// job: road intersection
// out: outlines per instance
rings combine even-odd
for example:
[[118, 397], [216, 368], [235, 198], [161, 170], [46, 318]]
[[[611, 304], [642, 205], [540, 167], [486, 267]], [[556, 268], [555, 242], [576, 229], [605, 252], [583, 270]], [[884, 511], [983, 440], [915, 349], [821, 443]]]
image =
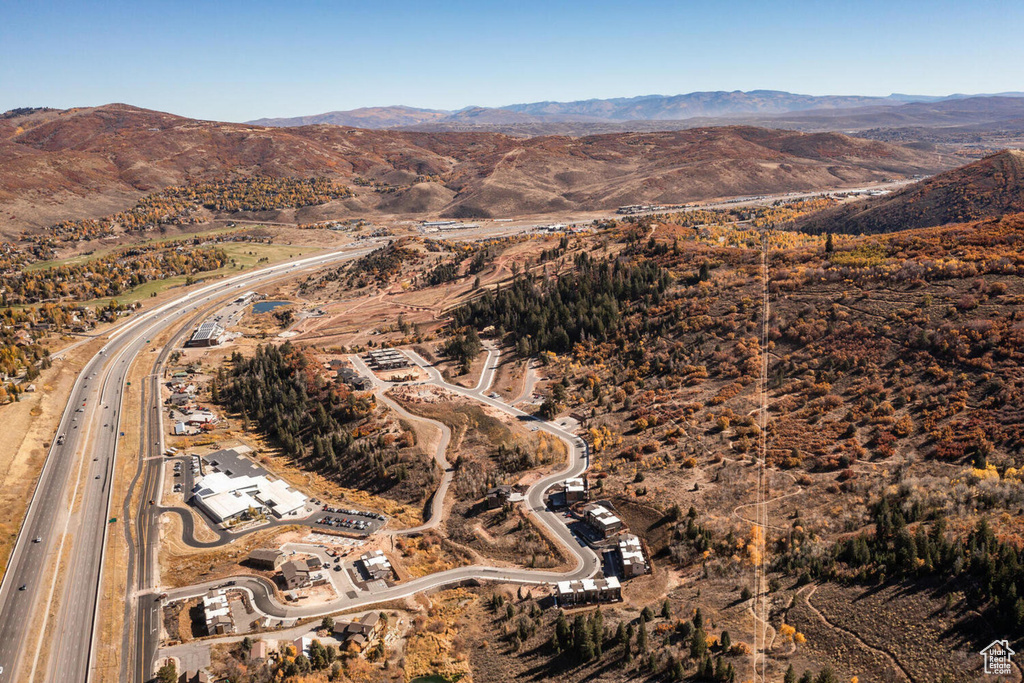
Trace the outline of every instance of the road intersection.
[[[181, 321], [183, 316], [206, 303], [240, 289], [309, 268], [354, 258], [370, 251], [378, 244], [365, 243], [263, 268], [201, 286], [184, 295], [133, 317], [104, 336], [105, 345], [84, 367], [76, 381], [31, 500], [0, 589], [0, 682], [29, 678], [36, 670], [46, 672], [46, 680], [87, 681], [90, 675], [103, 559], [119, 440], [122, 403], [127, 387], [127, 370], [157, 333]], [[57, 620], [51, 624], [45, 623], [55, 597], [59, 606]], [[43, 642], [47, 644], [49, 664], [40, 660]], [[150, 553], [155, 553], [155, 538], [149, 539]]]
[[[138, 486], [140, 506], [133, 528], [124, 530], [132, 556], [128, 589], [121, 680], [145, 681], [153, 673], [160, 628], [159, 573], [157, 563], [160, 515], [169, 510], [158, 505], [163, 478], [163, 431], [160, 426], [160, 381], [162, 365], [182, 336], [203, 316], [202, 309], [248, 288], [306, 270], [358, 257], [380, 245], [364, 241], [359, 245], [268, 267], [209, 284], [132, 318], [105, 336], [106, 344], [85, 366], [74, 386], [54, 442], [38, 482], [0, 591], [0, 682], [32, 678], [36, 671], [46, 671], [46, 680], [89, 681], [92, 671], [104, 552], [111, 511], [123, 406], [131, 364], [146, 348], [160, 351], [142, 387], [140, 465], [121, 513], [129, 511], [131, 494]], [[314, 606], [285, 605], [276, 600], [272, 585], [259, 577], [234, 577], [237, 587], [250, 592], [256, 609], [268, 616], [286, 619], [315, 616], [383, 602], [469, 581], [492, 581], [537, 584], [594, 576], [600, 566], [600, 557], [575, 537], [560, 517], [545, 507], [544, 494], [556, 481], [583, 473], [590, 464], [586, 442], [557, 424], [541, 421], [486, 393], [493, 382], [501, 353], [490, 343], [480, 381], [472, 389], [446, 383], [434, 366], [410, 350], [407, 355], [430, 376], [430, 383], [526, 421], [566, 442], [567, 466], [532, 485], [525, 496], [529, 513], [562, 542], [577, 562], [567, 573], [503, 567], [464, 566], [384, 588], [348, 591], [332, 602]], [[416, 533], [436, 526], [443, 520], [445, 496], [455, 472], [445, 457], [451, 431], [442, 424], [442, 441], [434, 457], [443, 473], [424, 524], [404, 533]], [[391, 386], [366, 369], [384, 403], [404, 414], [402, 407], [382, 394]], [[169, 591], [171, 599], [203, 593], [223, 581]], [[157, 350], [151, 339], [179, 324], [168, 343]], [[46, 617], [55, 598], [58, 612], [52, 622]], [[136, 623], [129, 634], [128, 625], [133, 611]], [[357, 357], [352, 358], [358, 369], [366, 368]], [[43, 641], [47, 642], [47, 657], [41, 657]], [[33, 617], [45, 608], [42, 620]], [[41, 645], [30, 652], [33, 641]]]

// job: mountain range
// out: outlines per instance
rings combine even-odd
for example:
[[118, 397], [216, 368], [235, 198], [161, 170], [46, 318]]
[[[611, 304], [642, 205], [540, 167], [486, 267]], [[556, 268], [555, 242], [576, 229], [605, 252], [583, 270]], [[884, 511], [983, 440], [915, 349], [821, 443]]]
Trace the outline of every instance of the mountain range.
[[492, 133], [451, 133], [372, 130], [325, 125], [284, 128], [196, 120], [121, 104], [65, 110], [30, 110], [0, 118], [0, 233], [17, 234], [26, 229], [43, 229], [62, 219], [95, 217], [127, 208], [141, 196], [167, 186], [237, 174], [282, 177], [324, 176], [352, 186], [356, 196], [281, 216], [285, 220], [308, 221], [339, 217], [380, 215], [494, 217], [573, 211], [605, 210], [633, 203], [673, 204], [720, 197], [827, 189], [939, 171], [953, 166], [956, 160], [932, 152], [832, 133], [806, 133], [736, 126], [649, 133], [622, 133], [577, 137], [555, 136], [524, 138]]
[[[452, 111], [401, 106], [367, 108], [290, 118], [264, 118], [248, 122], [259, 125], [286, 127], [321, 124], [343, 125], [379, 129], [411, 127], [432, 130], [500, 129], [504, 132], [526, 134], [615, 132], [682, 128], [740, 122], [774, 127], [799, 126], [835, 126], [846, 120], [846, 127], [874, 127], [910, 117], [926, 125], [942, 125], [950, 112], [973, 112], [961, 124], [987, 120], [985, 109], [998, 99], [1004, 109], [1013, 108], [1013, 116], [1024, 112], [1024, 93], [1005, 93], [981, 96], [956, 95], [937, 97], [893, 94], [885, 97], [800, 95], [781, 91], [756, 90], [700, 92], [671, 96], [653, 95], [628, 98], [596, 99], [567, 102], [537, 102], [495, 107], [469, 107]], [[963, 100], [978, 101], [964, 105]]]

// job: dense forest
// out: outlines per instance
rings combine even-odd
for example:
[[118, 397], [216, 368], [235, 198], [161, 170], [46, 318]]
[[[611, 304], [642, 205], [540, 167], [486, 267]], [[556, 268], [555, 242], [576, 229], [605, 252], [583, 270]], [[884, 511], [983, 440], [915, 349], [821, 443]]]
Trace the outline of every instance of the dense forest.
[[320, 373], [318, 365], [297, 348], [287, 343], [280, 346], [268, 345], [258, 347], [254, 356], [247, 359], [237, 352], [232, 355], [230, 373], [218, 380], [218, 401], [242, 416], [243, 421], [273, 438], [288, 456], [344, 484], [377, 492], [386, 491], [408, 480], [408, 489], [423, 488], [410, 480], [411, 437], [385, 428], [372, 395], [352, 393], [343, 382], [332, 382]]
[[575, 258], [573, 270], [553, 279], [528, 273], [516, 279], [511, 286], [487, 294], [454, 310], [454, 324], [459, 327], [470, 326], [478, 329], [493, 325], [497, 334], [502, 337], [511, 331], [515, 331], [517, 352], [521, 355], [533, 355], [542, 351], [565, 352], [571, 350], [574, 344], [586, 340], [604, 341], [618, 332], [625, 315], [644, 312], [645, 307], [658, 303], [670, 280], [670, 274], [651, 261], [644, 259], [629, 261], [611, 259], [599, 260], [580, 252]]

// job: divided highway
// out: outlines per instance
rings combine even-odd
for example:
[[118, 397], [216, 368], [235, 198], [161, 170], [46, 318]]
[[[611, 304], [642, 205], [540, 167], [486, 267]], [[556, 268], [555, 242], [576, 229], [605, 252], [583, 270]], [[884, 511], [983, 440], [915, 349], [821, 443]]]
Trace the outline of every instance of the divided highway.
[[[47, 681], [89, 681], [102, 568], [120, 428], [121, 409], [128, 369], [137, 355], [147, 347], [152, 337], [178, 322], [191, 310], [242, 288], [250, 288], [298, 269], [320, 266], [361, 256], [380, 245], [375, 240], [361, 244], [256, 270], [208, 284], [150, 311], [139, 313], [107, 335], [107, 344], [85, 366], [76, 381], [31, 500], [0, 589], [0, 682], [27, 680], [45, 670]], [[155, 536], [146, 533], [142, 541], [155, 552]], [[55, 600], [60, 606], [56, 619], [46, 618]], [[153, 574], [155, 565], [148, 562], [139, 574]]]
[[[379, 246], [379, 241], [368, 241], [355, 246], [268, 267], [215, 282], [134, 317], [106, 336], [106, 345], [85, 366], [74, 387], [56, 437], [35, 490], [0, 591], [0, 682], [39, 679], [87, 683], [93, 674], [103, 557], [108, 530], [125, 533], [131, 555], [125, 615], [135, 614], [135, 626], [124, 632], [121, 680], [146, 681], [153, 671], [160, 629], [157, 556], [163, 459], [160, 419], [160, 370], [170, 351], [202, 316], [201, 309], [238, 291], [294, 274], [295, 270], [321, 266], [359, 257]], [[493, 381], [499, 355], [490, 345], [482, 376], [474, 389], [447, 384], [433, 366], [411, 351], [408, 355], [429, 374], [433, 383], [522, 419], [565, 441], [568, 453], [567, 467], [531, 486], [525, 499], [533, 515], [569, 548], [577, 564], [568, 572], [477, 566], [455, 568], [374, 592], [349, 593], [328, 604], [312, 607], [287, 606], [277, 602], [268, 583], [253, 577], [237, 578], [238, 586], [251, 592], [257, 608], [267, 615], [288, 618], [311, 616], [377, 603], [469, 580], [490, 580], [536, 584], [592, 576], [600, 567], [600, 557], [576, 539], [561, 519], [544, 505], [544, 492], [558, 480], [584, 472], [590, 463], [584, 440], [555, 424], [541, 421], [485, 393]], [[130, 489], [139, 488], [140, 511], [131, 530], [108, 524], [109, 516], [120, 516], [118, 525], [127, 523], [131, 500], [120, 502], [114, 513], [111, 498], [117, 463], [122, 405], [127, 389], [128, 370], [141, 352], [152, 348], [151, 339], [175, 325], [181, 326], [169, 344], [163, 345], [141, 387], [130, 387], [142, 394], [140, 465]], [[447, 486], [453, 474], [441, 446], [436, 457], [444, 472], [425, 529], [440, 522]], [[171, 598], [205, 592], [206, 584], [171, 592]], [[60, 606], [52, 619], [48, 617], [54, 604]], [[377, 381], [378, 391], [390, 385]]]

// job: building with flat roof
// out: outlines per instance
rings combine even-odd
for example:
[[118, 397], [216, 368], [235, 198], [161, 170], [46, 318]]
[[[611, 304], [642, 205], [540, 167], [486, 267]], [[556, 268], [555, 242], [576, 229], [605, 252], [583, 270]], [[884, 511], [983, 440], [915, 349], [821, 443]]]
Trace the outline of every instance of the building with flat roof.
[[279, 518], [292, 514], [304, 509], [307, 499], [305, 495], [293, 490], [282, 480], [270, 480], [264, 475], [251, 476], [247, 475], [231, 476], [224, 472], [216, 471], [206, 475], [193, 487], [193, 501], [215, 521], [219, 523], [239, 518], [248, 511], [267, 512]]
[[378, 369], [387, 370], [408, 367], [410, 362], [407, 356], [398, 349], [385, 349], [373, 350], [368, 352], [370, 363]]
[[619, 558], [623, 573], [623, 577], [628, 579], [646, 574], [649, 570], [640, 539], [636, 536], [632, 534], [625, 534], [619, 539], [618, 546]]
[[589, 500], [589, 489], [586, 479], [582, 477], [573, 478], [567, 479], [562, 482], [564, 499], [566, 504], [571, 504]]
[[193, 410], [187, 413], [186, 420], [185, 420], [187, 424], [196, 425], [215, 425], [220, 419], [211, 411], [207, 410]]
[[602, 579], [587, 579], [571, 581], [563, 581], [556, 584], [554, 588], [554, 597], [558, 606], [572, 606], [583, 605], [600, 602], [609, 602], [621, 600], [621, 584], [615, 576]]
[[193, 347], [201, 347], [218, 345], [225, 330], [214, 321], [203, 321], [198, 327], [189, 340], [186, 345]]
[[621, 520], [604, 506], [597, 504], [590, 504], [583, 508], [586, 523], [604, 538], [608, 538], [612, 536], [623, 528], [623, 524]]

